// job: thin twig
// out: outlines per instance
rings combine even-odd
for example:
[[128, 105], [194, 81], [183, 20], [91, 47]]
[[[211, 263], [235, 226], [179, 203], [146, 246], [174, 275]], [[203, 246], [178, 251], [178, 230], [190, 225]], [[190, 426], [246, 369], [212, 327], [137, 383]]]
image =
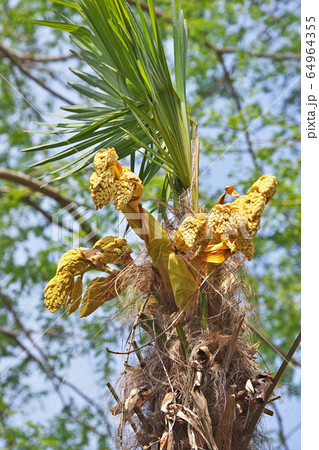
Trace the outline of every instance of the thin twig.
[[[287, 60], [300, 61], [301, 55], [299, 54], [270, 53], [262, 52], [255, 52], [248, 50], [231, 47], [217, 47], [209, 41], [205, 41], [204, 44], [205, 47], [210, 50], [217, 51], [223, 54], [239, 53], [244, 53], [251, 57], [260, 58], [271, 59], [277, 61], [283, 61]], [[171, 23], [171, 19], [165, 15], [163, 11], [157, 7], [155, 7], [155, 13], [158, 18], [163, 18], [161, 19], [168, 23]], [[148, 12], [148, 6], [146, 2], [139, 1], [140, 6], [144, 11]], [[127, 0], [131, 5], [135, 6], [135, 0]]]
[[[15, 71], [16, 66], [10, 60], [10, 66], [14, 81], [17, 89], [24, 103], [29, 107], [30, 103], [27, 98], [26, 94], [23, 90], [21, 81], [16, 73], [16, 69]], [[42, 119], [41, 115], [36, 108], [31, 108], [31, 112], [37, 117], [37, 119], [41, 121]]]
[[[57, 62], [66, 61], [72, 58], [77, 58], [77, 56], [71, 53], [67, 55], [47, 56], [37, 56], [31, 53], [14, 53], [10, 48], [10, 53], [20, 60], [22, 60], [26, 62], [37, 63], [44, 63]], [[2, 44], [0, 51], [0, 55], [1, 57], [2, 50], [4, 47]], [[5, 48], [6, 52], [7, 51], [9, 50]]]
[[204, 44], [207, 49], [213, 50], [222, 54], [233, 54], [244, 53], [249, 56], [257, 58], [270, 59], [277, 61], [284, 61], [288, 60], [300, 61], [301, 55], [299, 54], [293, 54], [275, 53], [257, 52], [251, 51], [247, 49], [243, 49], [232, 47], [217, 47], [213, 44], [207, 41]]
[[281, 398], [281, 397], [282, 396], [278, 395], [276, 396], [275, 396], [272, 398], [268, 400], [267, 404], [271, 403]]
[[148, 434], [151, 434], [152, 430], [150, 425], [143, 413], [140, 407], [134, 407], [133, 410], [138, 417], [142, 424], [145, 430]]
[[[164, 329], [161, 333], [157, 335], [146, 343], [146, 344], [139, 346], [138, 349], [140, 350], [150, 345], [160, 337], [166, 334], [166, 332], [174, 326], [176, 326], [176, 322], [177, 323], [179, 318], [184, 314], [184, 310], [188, 307], [189, 301], [186, 305], [180, 312], [174, 321]], [[106, 351], [112, 354], [123, 355], [128, 355], [137, 351], [134, 348], [133, 350], [119, 351], [112, 350], [107, 347], [106, 346]]]
[[22, 73], [40, 86], [47, 91], [56, 97], [69, 104], [69, 105], [73, 105], [75, 104], [64, 96], [55, 91], [50, 87], [48, 86], [42, 81], [29, 72], [23, 65], [23, 61], [20, 60], [17, 56], [7, 49], [0, 44], [0, 52], [12, 62]]
[[[123, 376], [124, 380], [123, 389], [123, 397], [121, 417], [120, 428], [119, 432], [120, 442], [120, 448], [123, 449], [123, 430], [125, 409], [125, 402], [126, 380], [126, 375], [128, 367], [128, 363], [130, 352], [133, 342], [136, 329], [139, 323], [141, 317], [148, 302], [149, 298], [148, 296], [144, 301], [136, 317], [131, 330], [130, 335], [129, 341], [127, 349], [127, 355], [124, 362], [124, 367]], [[148, 426], [147, 428], [149, 428], [149, 424]], [[143, 419], [142, 422], [143, 424]]]
[[141, 368], [144, 368], [145, 366], [145, 362], [143, 357], [141, 353], [135, 340], [132, 343], [134, 349], [138, 359], [140, 363]]
[[[228, 440], [231, 445], [232, 425], [234, 415], [235, 399], [235, 393], [237, 389], [237, 385], [232, 385], [229, 390], [227, 401], [226, 408], [221, 418], [219, 423], [218, 428], [215, 439], [216, 444], [219, 450], [224, 448], [230, 449]], [[223, 443], [225, 440], [225, 446], [223, 447]]]
[[[132, 408], [148, 432], [150, 432], [150, 428], [148, 423], [144, 415], [139, 407]], [[122, 409], [123, 405], [115, 390], [109, 381], [106, 384], [111, 393], [121, 409]], [[139, 432], [135, 424], [131, 419], [130, 415], [131, 415], [129, 411], [126, 416], [127, 420], [136, 434], [138, 439]]]
[[269, 416], [273, 416], [274, 414], [275, 413], [271, 410], [267, 408], [264, 408], [263, 411], [263, 413]]
[[223, 366], [226, 372], [227, 372], [234, 352], [236, 343], [240, 333], [241, 329], [242, 326], [245, 319], [245, 314], [242, 314], [232, 334], [231, 340], [229, 345], [223, 362]]
[[254, 431], [260, 417], [264, 410], [264, 406], [269, 400], [271, 395], [278, 383], [289, 363], [293, 355], [297, 349], [300, 343], [301, 339], [301, 333], [299, 333], [294, 342], [285, 359], [282, 363], [279, 369], [274, 378], [273, 384], [270, 384], [266, 392], [263, 404], [259, 405], [253, 416], [245, 433], [245, 436], [243, 440], [241, 449], [246, 450], [252, 437]]
[[[19, 347], [23, 350], [26, 355], [38, 365], [39, 369], [49, 377], [50, 380], [55, 380], [61, 383], [62, 377], [57, 374], [54, 369], [49, 363], [45, 354], [41, 348], [33, 340], [29, 330], [25, 329], [12, 305], [12, 302], [7, 295], [0, 291], [0, 295], [1, 301], [5, 304], [7, 308], [11, 313], [15, 321], [15, 322], [32, 344], [33, 346], [39, 353], [43, 359], [42, 360], [29, 350], [31, 349], [27, 347], [18, 339], [17, 334], [7, 330], [2, 329], [1, 331], [5, 334], [13, 339], [17, 345]], [[76, 393], [86, 401], [90, 404], [95, 407], [101, 416], [104, 417], [104, 413], [103, 409], [99, 407], [95, 401], [86, 395], [72, 383], [65, 381], [65, 385], [72, 389]], [[61, 398], [61, 392], [60, 395]]]
[[30, 176], [4, 167], [0, 167], [0, 179], [6, 180], [27, 187], [32, 191], [38, 192], [56, 201], [62, 208], [66, 208], [67, 212], [78, 222], [81, 228], [87, 235], [92, 236], [88, 241], [93, 244], [100, 238], [92, 229], [90, 223], [82, 219], [81, 214], [80, 216], [78, 206], [80, 206], [75, 200], [61, 195], [60, 191], [48, 185], [44, 185], [38, 180]]
[[[120, 406], [123, 404], [117, 394], [112, 385], [108, 380], [106, 384], [106, 385], [111, 393], [118, 404]], [[138, 430], [134, 422], [128, 417], [127, 419], [133, 430], [136, 434], [138, 438]]]
[[[274, 350], [281, 356], [285, 359], [287, 358], [287, 353], [278, 346], [274, 344], [267, 338], [255, 327], [250, 323], [246, 321], [247, 326], [251, 329], [251, 331], [255, 334], [261, 339], [271, 348]], [[301, 362], [297, 359], [293, 357], [292, 357], [290, 361], [295, 365], [300, 367], [301, 366]]]
[[277, 407], [274, 404], [274, 407], [278, 424], [279, 429], [280, 441], [280, 442], [285, 450], [289, 450], [289, 448], [287, 444], [287, 439], [284, 432], [283, 420], [281, 415]]
[[247, 145], [247, 149], [252, 158], [253, 163], [258, 170], [260, 170], [256, 158], [252, 145], [250, 134], [245, 117], [244, 116], [240, 96], [236, 90], [234, 86], [233, 80], [230, 73], [227, 68], [224, 60], [223, 53], [216, 49], [216, 54], [219, 61], [223, 69], [225, 75], [225, 79], [229, 86], [232, 96], [235, 101], [236, 106], [239, 114], [241, 118], [241, 121], [245, 130], [244, 132], [245, 138]]
[[300, 429], [301, 425], [301, 423], [298, 424], [291, 429], [288, 433], [286, 437], [287, 440], [291, 438], [291, 437], [296, 431]]
[[21, 201], [35, 210], [44, 216], [47, 220], [49, 224], [55, 223], [59, 227], [64, 229], [70, 233], [73, 233], [74, 231], [73, 229], [65, 225], [64, 221], [58, 222], [60, 221], [55, 221], [53, 216], [49, 213], [43, 209], [37, 203], [32, 200], [31, 200], [30, 196], [23, 196], [25, 197], [21, 197]]

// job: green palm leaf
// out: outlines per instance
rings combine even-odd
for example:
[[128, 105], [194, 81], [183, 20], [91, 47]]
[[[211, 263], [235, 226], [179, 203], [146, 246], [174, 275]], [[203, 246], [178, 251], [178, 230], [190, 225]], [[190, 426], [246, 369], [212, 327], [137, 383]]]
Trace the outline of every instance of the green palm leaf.
[[93, 70], [94, 74], [74, 69], [70, 69], [81, 81], [69, 83], [71, 87], [100, 105], [98, 106], [75, 105], [62, 108], [71, 114], [64, 116], [68, 123], [57, 123], [51, 133], [63, 136], [62, 140], [29, 148], [23, 151], [39, 151], [62, 147], [62, 151], [34, 165], [38, 165], [55, 162], [76, 154], [76, 159], [50, 173], [62, 172], [58, 180], [92, 163], [94, 156], [100, 148], [115, 147], [120, 158], [131, 155], [131, 166], [134, 170], [135, 151], [140, 151], [143, 155], [141, 177], [144, 182], [149, 181], [161, 167], [175, 180], [170, 187], [179, 194], [190, 187], [192, 178], [191, 127], [186, 106], [186, 68], [187, 34], [182, 12], [177, 10], [173, 1], [173, 9], [175, 74], [176, 86], [172, 82], [156, 17], [153, 0], [148, 0], [148, 21], [144, 16], [138, 2], [136, 2], [136, 17], [125, 0], [76, 0], [75, 2], [65, 1], [57, 1], [78, 10], [83, 19], [81, 27], [63, 16], [63, 23], [32, 20], [30, 22], [52, 27], [69, 32], [72, 40], [80, 50], [74, 54], [80, 58]]

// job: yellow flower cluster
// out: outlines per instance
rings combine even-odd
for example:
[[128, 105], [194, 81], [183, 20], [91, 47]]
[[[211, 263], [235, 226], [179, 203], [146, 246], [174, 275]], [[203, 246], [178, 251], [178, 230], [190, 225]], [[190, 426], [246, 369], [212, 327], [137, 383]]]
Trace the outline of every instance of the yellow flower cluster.
[[90, 185], [91, 195], [97, 210], [101, 208], [108, 205], [112, 198], [113, 192], [113, 186], [115, 179], [115, 175], [113, 171], [108, 171], [104, 176], [100, 176], [95, 172], [91, 175], [90, 180]]
[[57, 268], [57, 274], [63, 272], [69, 272], [72, 276], [81, 275], [89, 268], [90, 263], [85, 256], [83, 256], [80, 246], [75, 248], [70, 250], [63, 254], [59, 261]]
[[179, 252], [185, 252], [189, 248], [193, 247], [198, 243], [206, 239], [207, 229], [206, 225], [207, 223], [207, 215], [200, 213], [193, 216], [187, 217], [182, 223], [178, 229], [175, 236], [174, 241], [176, 247]]
[[116, 180], [114, 184], [114, 195], [113, 202], [117, 210], [123, 209], [134, 197], [139, 198], [143, 195], [143, 187], [140, 178], [128, 168], [122, 166], [122, 174], [120, 179]]
[[118, 161], [118, 156], [114, 148], [110, 149], [102, 149], [95, 155], [94, 160], [94, 165], [97, 173], [103, 175], [108, 171], [110, 167]]
[[74, 277], [67, 272], [62, 272], [57, 274], [54, 278], [50, 280], [45, 289], [45, 305], [48, 310], [53, 313], [60, 308], [65, 306], [69, 296], [72, 291], [74, 283]]
[[73, 290], [76, 283], [74, 283], [74, 277], [78, 275], [82, 276], [87, 271], [90, 266], [90, 262], [82, 255], [81, 249], [77, 247], [65, 253], [61, 258], [58, 264], [56, 274], [54, 278], [50, 280], [45, 289], [45, 306], [49, 311], [54, 312], [61, 307], [64, 308], [70, 296], [74, 298]]
[[100, 261], [109, 264], [123, 264], [123, 253], [132, 253], [132, 249], [127, 244], [126, 239], [113, 236], [109, 236], [103, 238], [96, 242], [94, 246], [93, 245], [93, 250], [99, 250], [103, 252]]
[[[49, 311], [54, 312], [60, 308], [64, 308], [68, 303], [68, 315], [78, 309], [82, 299], [82, 278], [85, 272], [92, 269], [106, 271], [106, 264], [123, 264], [123, 254], [132, 252], [125, 239], [113, 236], [109, 236], [101, 239], [94, 245], [93, 250], [89, 249], [82, 249], [78, 247], [68, 251], [61, 258], [58, 264], [56, 274], [54, 278], [50, 280], [45, 289], [45, 306]], [[112, 278], [112, 275], [105, 279]]]
[[101, 149], [94, 159], [94, 166], [96, 170], [90, 177], [90, 186], [92, 198], [97, 210], [108, 205], [112, 199], [117, 210], [123, 209], [128, 203], [134, 200], [138, 200], [143, 195], [143, 187], [140, 178], [128, 168], [122, 166], [118, 161], [118, 156], [114, 148], [110, 149]]
[[276, 178], [272, 175], [264, 175], [257, 180], [248, 191], [248, 195], [252, 195], [255, 193], [258, 195], [262, 195], [265, 199], [267, 204], [271, 198], [272, 198], [276, 191], [277, 183]]
[[227, 246], [232, 253], [240, 251], [251, 261], [255, 250], [252, 239], [256, 234], [260, 227], [261, 215], [266, 205], [275, 193], [277, 184], [275, 176], [269, 175], [264, 175], [255, 182], [246, 195], [241, 196], [229, 204], [218, 204], [213, 207], [208, 217], [208, 229], [212, 234], [213, 242], [217, 243], [221, 242]]

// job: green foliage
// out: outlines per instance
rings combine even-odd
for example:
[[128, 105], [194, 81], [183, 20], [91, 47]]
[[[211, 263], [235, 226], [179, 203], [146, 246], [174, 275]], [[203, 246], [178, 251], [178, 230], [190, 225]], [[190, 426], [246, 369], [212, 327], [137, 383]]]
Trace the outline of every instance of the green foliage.
[[77, 120], [77, 124], [61, 123], [54, 125], [58, 129], [49, 133], [62, 135], [72, 133], [72, 136], [56, 142], [25, 149], [32, 152], [67, 146], [65, 150], [34, 165], [38, 166], [49, 162], [58, 161], [79, 152], [80, 156], [52, 173], [60, 172], [77, 163], [75, 167], [63, 173], [62, 177], [69, 176], [92, 163], [94, 156], [100, 148], [116, 147], [120, 159], [132, 154], [131, 165], [134, 169], [135, 152], [140, 149], [144, 149], [142, 165], [148, 162], [141, 174], [143, 182], [152, 173], [161, 167], [171, 176], [175, 176], [185, 190], [191, 185], [191, 156], [190, 126], [186, 106], [186, 63], [187, 41], [186, 30], [181, 10], [177, 13], [173, 4], [174, 18], [174, 41], [176, 84], [176, 92], [172, 83], [152, 1], [148, 1], [148, 11], [151, 24], [147, 23], [140, 7], [137, 7], [139, 22], [125, 1], [93, 1], [87, 2], [78, 0], [78, 9], [86, 26], [80, 26], [68, 19], [63, 23], [31, 20], [28, 22], [43, 25], [69, 32], [73, 41], [79, 49], [75, 54], [81, 59], [94, 71], [96, 75], [77, 70], [73, 72], [87, 84], [71, 83], [72, 87], [82, 94], [104, 106], [71, 106], [62, 108], [72, 113], [66, 117], [68, 121]]

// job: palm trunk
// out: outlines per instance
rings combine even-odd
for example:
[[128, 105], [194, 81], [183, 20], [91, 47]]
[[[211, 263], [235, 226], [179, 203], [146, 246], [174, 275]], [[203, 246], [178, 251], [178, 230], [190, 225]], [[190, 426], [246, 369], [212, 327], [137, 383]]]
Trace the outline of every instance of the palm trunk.
[[[123, 371], [122, 383], [125, 399], [115, 413], [122, 413], [120, 428], [121, 448], [173, 449], [231, 449], [266, 448], [266, 438], [255, 428], [261, 413], [273, 415], [266, 405], [270, 398], [269, 389], [273, 390], [276, 383], [270, 374], [262, 373], [255, 359], [257, 348], [251, 340], [245, 312], [247, 306], [242, 299], [248, 294], [240, 276], [244, 261], [235, 255], [215, 268], [207, 279], [203, 279], [199, 293], [192, 297], [192, 308], [185, 312], [170, 312], [167, 307], [168, 299], [158, 281], [157, 273], [150, 264], [146, 274], [145, 264], [127, 269], [131, 278], [140, 280], [139, 290], [145, 280], [143, 312], [139, 311], [130, 336], [132, 343], [136, 326], [141, 325], [148, 333], [148, 344], [138, 347], [136, 343], [128, 347], [127, 360], [131, 353], [136, 353], [138, 364]], [[183, 331], [183, 340], [179, 332], [179, 326]], [[133, 436], [128, 436], [133, 425]]]

